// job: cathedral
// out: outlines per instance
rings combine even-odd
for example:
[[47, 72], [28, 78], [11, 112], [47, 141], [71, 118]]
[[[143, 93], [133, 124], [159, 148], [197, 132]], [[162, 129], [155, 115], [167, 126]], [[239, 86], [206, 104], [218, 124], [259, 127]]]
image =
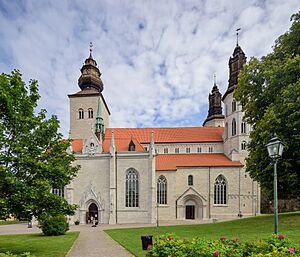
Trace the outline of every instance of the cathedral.
[[[69, 219], [71, 223], [78, 221], [82, 224], [88, 223], [94, 220], [100, 223], [112, 224], [133, 223], [155, 223], [159, 221], [196, 220], [232, 219], [241, 217], [254, 216], [260, 214], [260, 188], [257, 182], [253, 181], [245, 171], [245, 159], [247, 155], [247, 146], [251, 127], [243, 121], [243, 113], [239, 104], [234, 98], [234, 91], [237, 86], [238, 74], [246, 62], [246, 57], [241, 47], [237, 44], [232, 55], [229, 59], [229, 74], [228, 87], [223, 98], [215, 82], [209, 95], [209, 108], [207, 117], [202, 127], [144, 128], [110, 128], [109, 120], [111, 113], [102, 93], [103, 89], [103, 83], [101, 79], [101, 73], [92, 55], [92, 50], [81, 69], [81, 75], [78, 81], [80, 92], [68, 95], [70, 103], [70, 136], [72, 143], [70, 150], [74, 152], [76, 159], [75, 163], [81, 166], [78, 174], [66, 188], [55, 192], [65, 197], [70, 204], [76, 204], [78, 208], [74, 216]], [[226, 112], [222, 112], [222, 101]]]

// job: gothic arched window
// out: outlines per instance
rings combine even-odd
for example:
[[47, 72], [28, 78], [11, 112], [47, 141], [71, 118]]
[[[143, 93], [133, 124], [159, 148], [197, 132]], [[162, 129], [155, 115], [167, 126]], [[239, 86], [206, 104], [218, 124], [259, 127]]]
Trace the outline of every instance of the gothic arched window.
[[243, 122], [241, 124], [241, 132], [242, 134], [246, 133], [246, 124], [247, 123]]
[[237, 132], [236, 129], [236, 121], [234, 118], [232, 121], [232, 136], [235, 136]]
[[247, 145], [246, 141], [243, 141], [241, 144], [241, 150], [246, 150], [246, 145]]
[[216, 179], [214, 185], [214, 204], [218, 204], [225, 205], [227, 204], [227, 185], [225, 177], [223, 175], [219, 175]]
[[84, 111], [81, 107], [78, 111], [79, 117], [78, 115], [79, 119], [84, 119]]
[[136, 171], [133, 169], [129, 169], [126, 174], [125, 183], [125, 206], [128, 207], [139, 207], [139, 177], [137, 171]]
[[157, 203], [160, 204], [167, 204], [167, 182], [166, 178], [162, 175], [158, 178], [157, 185]]
[[232, 112], [235, 112], [236, 110], [236, 103], [235, 99], [233, 99], [232, 104]]
[[188, 177], [188, 184], [189, 186], [193, 186], [193, 177], [194, 176], [190, 175]]
[[93, 110], [94, 109], [90, 108], [88, 110], [88, 118], [93, 118]]
[[225, 128], [225, 139], [229, 138], [228, 137], [228, 124], [226, 121]]

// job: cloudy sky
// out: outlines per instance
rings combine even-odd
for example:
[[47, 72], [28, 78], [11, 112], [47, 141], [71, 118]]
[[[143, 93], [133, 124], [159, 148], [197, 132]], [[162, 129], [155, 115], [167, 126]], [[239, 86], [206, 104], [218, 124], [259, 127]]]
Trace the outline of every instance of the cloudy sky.
[[300, 10], [300, 0], [249, 1], [233, 0], [186, 0], [155, 1], [141, 0], [120, 0], [76, 1], [0, 0], [0, 72], [10, 73], [15, 68], [20, 70], [26, 83], [32, 78], [39, 80], [41, 98], [38, 108], [46, 108], [49, 114], [57, 115], [61, 123], [61, 131], [66, 137], [69, 129], [69, 104], [67, 95], [79, 91], [77, 83], [82, 65], [89, 52], [89, 41], [93, 42], [93, 55], [99, 66], [104, 84], [104, 96], [111, 112], [111, 127], [198, 126], [202, 124], [207, 115], [208, 105], [208, 95], [213, 85], [213, 74], [216, 73], [218, 86], [223, 94], [226, 90], [228, 77], [228, 60], [236, 44], [235, 30], [242, 27], [239, 42], [248, 57], [254, 56], [259, 57], [270, 52], [276, 38], [290, 28], [290, 15]]

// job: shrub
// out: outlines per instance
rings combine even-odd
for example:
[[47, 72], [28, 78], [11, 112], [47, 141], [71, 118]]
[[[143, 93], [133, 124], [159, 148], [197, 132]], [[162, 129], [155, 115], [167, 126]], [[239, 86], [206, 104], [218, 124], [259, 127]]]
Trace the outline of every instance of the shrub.
[[35, 257], [28, 252], [25, 252], [19, 255], [13, 254], [9, 252], [5, 252], [7, 253], [0, 253], [0, 257]]
[[75, 225], [79, 225], [80, 223], [79, 219], [78, 221], [77, 219], [74, 223]]
[[222, 237], [218, 240], [209, 240], [196, 238], [190, 241], [181, 239], [173, 235], [165, 235], [155, 238], [154, 246], [148, 246], [148, 251], [146, 256], [151, 257], [157, 256], [164, 257], [173, 257], [177, 256], [184, 257], [209, 256], [214, 257], [241, 257], [245, 256], [258, 257], [262, 257], [267, 256], [272, 257], [295, 256], [300, 256], [299, 246], [287, 239], [282, 235], [273, 235], [267, 239], [252, 243], [242, 243], [237, 240], [232, 240]]
[[62, 235], [66, 233], [69, 229], [69, 225], [67, 221], [67, 218], [61, 215], [57, 216], [49, 217], [43, 219], [40, 223], [40, 228], [41, 228], [43, 233], [48, 236], [53, 236]]

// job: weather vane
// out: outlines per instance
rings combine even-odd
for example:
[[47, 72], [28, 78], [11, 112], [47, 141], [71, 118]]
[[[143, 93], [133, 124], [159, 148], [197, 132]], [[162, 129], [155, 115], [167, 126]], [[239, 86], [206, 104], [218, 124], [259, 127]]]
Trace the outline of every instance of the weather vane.
[[240, 28], [236, 29], [237, 44], [236, 42], [237, 46], [238, 44], [239, 31], [242, 29]]
[[92, 49], [93, 45], [91, 41], [89, 47], [90, 45], [90, 56], [92, 56]]

